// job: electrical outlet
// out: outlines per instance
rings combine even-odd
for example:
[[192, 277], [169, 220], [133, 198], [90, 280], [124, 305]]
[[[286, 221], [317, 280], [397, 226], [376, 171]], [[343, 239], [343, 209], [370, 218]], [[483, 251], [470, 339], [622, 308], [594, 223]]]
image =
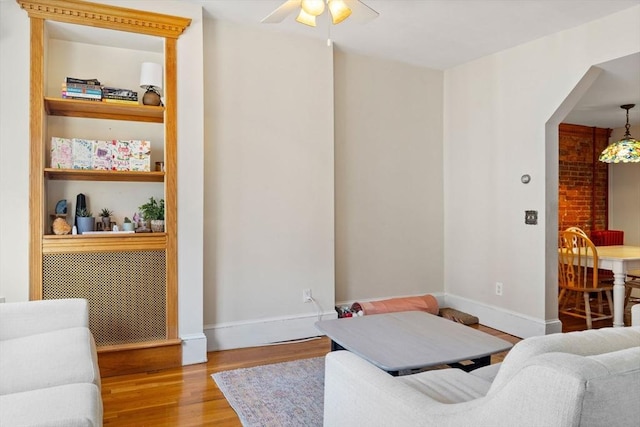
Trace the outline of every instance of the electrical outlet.
[[311, 289], [304, 289], [303, 292], [303, 301], [304, 303], [308, 303], [312, 301], [312, 294]]
[[503, 295], [503, 283], [499, 282], [496, 282], [495, 289], [495, 291], [496, 295], [501, 296]]

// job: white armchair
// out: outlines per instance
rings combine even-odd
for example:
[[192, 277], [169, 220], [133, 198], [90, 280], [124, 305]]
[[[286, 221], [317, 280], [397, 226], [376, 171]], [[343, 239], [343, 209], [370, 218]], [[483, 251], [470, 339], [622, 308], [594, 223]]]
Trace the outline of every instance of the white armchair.
[[100, 388], [101, 382], [94, 339], [88, 327], [88, 302], [82, 299], [64, 299], [0, 304], [0, 426], [33, 426], [98, 427], [102, 425], [103, 409]]
[[501, 365], [493, 365], [467, 373], [457, 369], [434, 370], [402, 377], [393, 377], [346, 350], [327, 354], [325, 373], [324, 426], [331, 427], [354, 423], [358, 425], [406, 427], [429, 426], [576, 426], [617, 426], [634, 425], [637, 421], [637, 403], [640, 399], [640, 327], [628, 327], [593, 330], [525, 339], [514, 346]]

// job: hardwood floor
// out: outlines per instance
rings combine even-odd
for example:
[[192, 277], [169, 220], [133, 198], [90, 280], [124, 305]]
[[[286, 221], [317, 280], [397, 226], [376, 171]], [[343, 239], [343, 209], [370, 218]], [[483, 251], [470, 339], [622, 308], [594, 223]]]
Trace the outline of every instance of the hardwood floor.
[[313, 357], [323, 356], [330, 350], [330, 341], [326, 338], [319, 338], [304, 342], [215, 352], [208, 353], [208, 363], [169, 369], [151, 373], [126, 375], [102, 379], [102, 393], [104, 409], [104, 425], [117, 426], [241, 426], [240, 421], [211, 377], [214, 372]]
[[[330, 351], [330, 341], [325, 337], [303, 342], [214, 352], [208, 353], [208, 362], [201, 364], [143, 374], [135, 374], [104, 378], [102, 382], [102, 393], [104, 409], [104, 426], [203, 426], [240, 427], [241, 423], [210, 375], [220, 371], [314, 357], [323, 356]], [[475, 324], [475, 328], [513, 343], [521, 339], [496, 330]], [[507, 352], [492, 355], [492, 363], [502, 361]]]
[[[560, 313], [559, 318], [562, 323], [563, 327], [562, 331], [565, 332], [578, 331], [587, 329], [586, 325], [586, 321], [587, 320]], [[631, 307], [638, 302], [636, 299], [632, 298], [625, 308], [624, 315], [624, 321], [625, 325], [630, 325], [631, 321]], [[598, 329], [606, 327], [613, 327], [613, 319], [605, 319], [607, 320], [595, 321], [593, 323], [593, 329]], [[609, 313], [608, 305], [605, 299], [604, 304], [604, 312]], [[592, 310], [596, 310], [596, 303], [594, 299], [591, 304]]]

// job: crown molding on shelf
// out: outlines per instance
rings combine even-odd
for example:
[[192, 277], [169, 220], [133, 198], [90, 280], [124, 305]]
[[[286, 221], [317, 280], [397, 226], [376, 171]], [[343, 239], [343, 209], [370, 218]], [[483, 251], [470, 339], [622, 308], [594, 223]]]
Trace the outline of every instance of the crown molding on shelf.
[[77, 0], [15, 0], [27, 12], [30, 18], [38, 18], [55, 21], [112, 29], [168, 38], [178, 38], [191, 23], [191, 19], [144, 11]]

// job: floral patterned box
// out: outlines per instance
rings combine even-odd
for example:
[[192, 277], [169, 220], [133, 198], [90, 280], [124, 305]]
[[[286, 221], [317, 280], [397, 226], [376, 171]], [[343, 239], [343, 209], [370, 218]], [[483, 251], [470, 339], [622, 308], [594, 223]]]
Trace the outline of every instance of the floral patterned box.
[[119, 171], [126, 171], [130, 170], [130, 165], [129, 167], [131, 152], [130, 141], [124, 140], [111, 140], [112, 146], [112, 162], [111, 169]]
[[73, 138], [73, 169], [92, 169], [93, 165], [93, 156], [95, 141], [77, 138]]
[[142, 171], [149, 172], [150, 170], [151, 143], [149, 141], [141, 140], [131, 140], [130, 143], [130, 171]]
[[112, 163], [112, 150], [113, 144], [109, 141], [96, 141], [94, 148], [92, 165], [93, 169], [98, 170], [110, 170]]
[[72, 169], [73, 165], [72, 140], [67, 138], [52, 137], [51, 142], [51, 156], [50, 167], [60, 169]]

